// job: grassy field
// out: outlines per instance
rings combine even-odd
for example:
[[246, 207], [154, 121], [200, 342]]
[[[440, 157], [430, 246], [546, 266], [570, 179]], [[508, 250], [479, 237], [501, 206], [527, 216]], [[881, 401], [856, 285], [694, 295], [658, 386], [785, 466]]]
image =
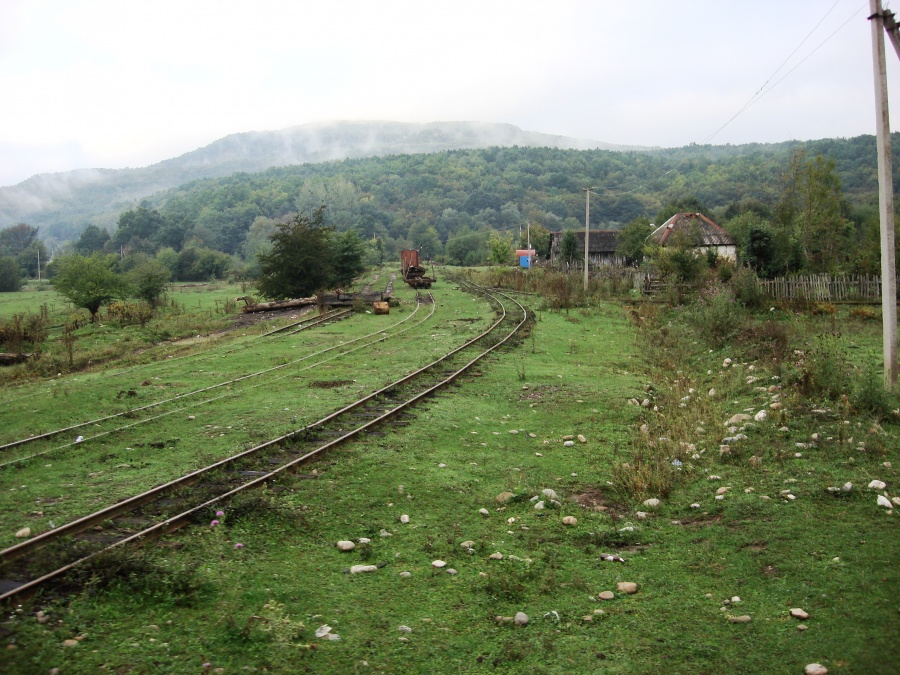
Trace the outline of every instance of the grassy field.
[[[411, 424], [334, 451], [315, 465], [319, 479], [292, 479], [226, 505], [219, 525], [184, 529], [160, 544], [120, 554], [82, 573], [83, 588], [68, 596], [47, 595], [9, 613], [0, 630], [8, 648], [0, 653], [3, 672], [237, 673], [242, 672], [482, 672], [575, 673], [728, 672], [802, 673], [807, 663], [824, 663], [832, 673], [891, 673], [900, 656], [900, 580], [896, 515], [878, 504], [870, 480], [882, 480], [896, 497], [899, 415], [865, 384], [878, 351], [879, 325], [839, 314], [815, 316], [783, 309], [743, 319], [741, 332], [722, 329], [718, 306], [674, 310], [593, 300], [585, 308], [551, 311], [558, 299], [525, 296], [538, 318], [530, 337], [497, 355], [459, 386], [419, 408]], [[357, 361], [365, 370], [317, 373], [318, 379], [371, 378], [362, 389], [459, 339], [491, 313], [485, 304], [441, 282], [435, 316], [418, 330], [420, 341]], [[0, 529], [5, 537], [38, 508], [48, 486], [66, 480], [82, 506], [111, 488], [89, 482], [85, 457], [72, 455], [67, 470], [77, 478], [42, 477], [43, 460], [26, 474], [3, 473]], [[265, 432], [275, 409], [263, 411], [264, 390], [241, 391], [213, 422]], [[112, 368], [65, 384], [87, 412], [97, 408], [78, 388], [110, 392], [124, 385]], [[220, 455], [230, 444], [204, 428], [173, 431], [193, 453]], [[188, 358], [166, 365], [164, 381], [205, 382], [207, 366]], [[366, 315], [306, 338], [335, 342], [373, 318]], [[247, 360], [285, 358], [269, 343]], [[159, 479], [167, 469], [158, 468], [121, 488]], [[334, 544], [341, 539], [358, 542], [354, 551], [341, 553]], [[380, 566], [371, 573], [348, 574], [358, 563]], [[638, 584], [633, 595], [616, 586], [621, 581]], [[792, 619], [790, 609], [802, 608], [809, 618]], [[318, 392], [297, 379], [297, 393]], [[53, 411], [35, 408], [34, 424]], [[527, 626], [512, 620], [520, 612], [528, 616]], [[851, 374], [829, 382], [830, 371]]]

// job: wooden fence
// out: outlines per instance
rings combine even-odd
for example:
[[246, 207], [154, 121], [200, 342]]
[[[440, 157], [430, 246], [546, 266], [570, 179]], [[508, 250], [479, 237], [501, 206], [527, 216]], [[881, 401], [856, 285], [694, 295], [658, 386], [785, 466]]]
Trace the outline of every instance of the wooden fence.
[[782, 277], [771, 280], [758, 280], [760, 287], [771, 297], [776, 300], [803, 300], [821, 302], [880, 302], [882, 282], [880, 275], [856, 275], [834, 276], [826, 274], [817, 275]]

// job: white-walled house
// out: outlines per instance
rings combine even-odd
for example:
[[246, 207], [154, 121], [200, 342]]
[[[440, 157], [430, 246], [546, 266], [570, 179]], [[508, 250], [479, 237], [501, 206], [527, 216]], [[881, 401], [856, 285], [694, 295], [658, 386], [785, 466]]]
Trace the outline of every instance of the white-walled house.
[[702, 213], [677, 213], [651, 233], [648, 239], [662, 246], [672, 242], [673, 237], [680, 232], [699, 235], [699, 242], [697, 246], [698, 253], [704, 254], [709, 250], [714, 250], [719, 257], [736, 261], [736, 239], [726, 231]]

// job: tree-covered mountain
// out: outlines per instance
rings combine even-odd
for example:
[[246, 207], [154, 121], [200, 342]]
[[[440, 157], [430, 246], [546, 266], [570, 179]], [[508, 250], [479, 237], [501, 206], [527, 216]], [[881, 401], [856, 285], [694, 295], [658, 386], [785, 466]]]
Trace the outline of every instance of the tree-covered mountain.
[[268, 168], [353, 158], [403, 154], [430, 153], [454, 149], [499, 146], [517, 146], [586, 149], [591, 148], [630, 149], [605, 143], [526, 131], [512, 125], [468, 122], [439, 122], [423, 124], [388, 122], [330, 122], [304, 125], [276, 131], [249, 132], [231, 135], [191, 152], [144, 168], [115, 170], [89, 169], [35, 176], [15, 186], [0, 188], [0, 228], [21, 222], [40, 227], [43, 236], [58, 239], [72, 239], [90, 223], [110, 229], [114, 227], [119, 213], [154, 193], [198, 179], [225, 176], [238, 172], [254, 173]]

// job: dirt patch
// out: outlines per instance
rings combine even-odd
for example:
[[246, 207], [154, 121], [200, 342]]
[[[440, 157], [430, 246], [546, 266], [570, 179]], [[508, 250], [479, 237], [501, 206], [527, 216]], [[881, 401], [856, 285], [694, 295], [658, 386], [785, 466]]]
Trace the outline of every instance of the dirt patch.
[[724, 519], [720, 514], [716, 516], [680, 519], [679, 524], [683, 526], [703, 527], [719, 523]]
[[584, 508], [596, 511], [604, 512], [614, 517], [618, 516], [620, 511], [624, 513], [627, 511], [607, 498], [601, 490], [590, 490], [584, 493], [571, 496], [571, 500]]
[[542, 399], [546, 396], [551, 396], [559, 391], [559, 388], [554, 386], [539, 386], [522, 391], [524, 392], [520, 395], [519, 400], [524, 401], [529, 400], [533, 401]]
[[337, 388], [353, 384], [353, 380], [334, 380], [332, 381], [315, 381], [310, 383], [309, 386], [313, 388], [321, 388], [326, 389], [333, 388]]
[[766, 550], [768, 546], [767, 542], [754, 542], [754, 543], [743, 545], [745, 546], [740, 547], [745, 550], [748, 550], [754, 553], [758, 553], [762, 552]]
[[760, 570], [763, 575], [770, 578], [775, 578], [780, 576], [780, 572], [774, 564], [770, 565], [766, 565]]

